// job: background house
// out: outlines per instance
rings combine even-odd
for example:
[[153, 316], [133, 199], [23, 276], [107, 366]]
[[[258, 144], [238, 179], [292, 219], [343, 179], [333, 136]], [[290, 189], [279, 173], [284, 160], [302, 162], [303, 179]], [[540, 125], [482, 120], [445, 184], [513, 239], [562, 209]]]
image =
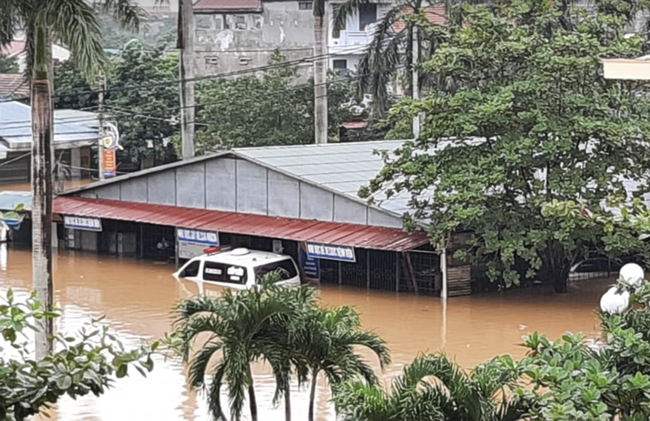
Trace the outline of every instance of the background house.
[[[30, 106], [14, 101], [0, 101], [0, 183], [17, 183], [30, 181], [30, 158], [32, 143], [31, 112]], [[93, 168], [91, 149], [98, 143], [98, 131], [96, 125], [96, 116], [92, 113], [84, 113], [84, 119], [74, 118], [70, 114], [70, 110], [56, 110], [54, 116], [54, 137], [55, 159], [66, 167], [70, 169], [69, 176], [78, 177], [85, 175], [79, 168]], [[76, 118], [79, 112], [74, 111]]]
[[[290, 61], [298, 60], [313, 56], [314, 41], [313, 28], [313, 2], [308, 0], [267, 1], [261, 0], [200, 0], [194, 4], [195, 26], [195, 69], [197, 75], [208, 75], [222, 73], [230, 73], [267, 65], [271, 56], [276, 49]], [[328, 68], [344, 72], [354, 69], [365, 47], [370, 40], [375, 22], [392, 7], [393, 0], [385, 0], [381, 2], [366, 4], [355, 14], [348, 19], [344, 28], [336, 28], [329, 22], [327, 42], [329, 54]], [[311, 75], [312, 62], [299, 63], [304, 69], [303, 75]], [[334, 5], [329, 3], [327, 12], [330, 22]]]
[[[0, 54], [15, 58], [18, 64], [21, 73], [25, 71], [26, 63], [25, 40], [14, 40], [13, 42], [4, 47], [0, 48]], [[52, 44], [52, 56], [55, 64], [61, 62], [68, 60], [70, 57], [70, 52], [65, 48], [56, 44]]]

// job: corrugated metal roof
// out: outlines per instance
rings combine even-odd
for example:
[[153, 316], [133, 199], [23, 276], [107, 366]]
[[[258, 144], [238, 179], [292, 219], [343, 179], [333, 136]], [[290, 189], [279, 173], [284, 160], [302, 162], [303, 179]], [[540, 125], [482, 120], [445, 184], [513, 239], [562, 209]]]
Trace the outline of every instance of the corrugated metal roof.
[[0, 74], [0, 98], [21, 97], [25, 97], [29, 95], [29, 85], [22, 74]]
[[260, 0], [200, 0], [194, 4], [193, 9], [196, 12], [205, 12], [229, 10], [261, 10], [261, 4]]
[[[0, 136], [6, 143], [9, 149], [13, 151], [30, 150], [32, 138], [31, 125], [31, 108], [24, 104], [13, 101], [0, 102]], [[87, 125], [77, 122], [67, 122], [59, 120], [55, 116], [54, 125], [54, 141], [55, 147], [63, 147], [66, 143], [71, 143], [95, 141], [98, 137], [97, 130]]]
[[[327, 187], [339, 193], [357, 198], [359, 189], [363, 186], [367, 186], [384, 166], [381, 156], [373, 152], [377, 150], [393, 151], [404, 144], [405, 140], [380, 141], [301, 145], [249, 148], [236, 148], [235, 152], [244, 157], [290, 174]], [[410, 210], [408, 203], [410, 196], [406, 191], [378, 203], [379, 207], [391, 212], [402, 214]], [[385, 198], [379, 195], [375, 198], [380, 200]]]
[[0, 211], [10, 211], [16, 209], [17, 206], [22, 205], [27, 210], [31, 209], [32, 203], [31, 192], [9, 191], [0, 191]]
[[238, 233], [240, 234], [354, 247], [393, 251], [403, 251], [412, 249], [427, 243], [429, 239], [424, 231], [410, 234], [398, 229], [285, 218], [199, 209], [183, 208], [172, 206], [145, 204], [110, 200], [69, 197], [57, 197], [54, 202], [54, 212], [58, 214], [112, 219], [179, 227]]

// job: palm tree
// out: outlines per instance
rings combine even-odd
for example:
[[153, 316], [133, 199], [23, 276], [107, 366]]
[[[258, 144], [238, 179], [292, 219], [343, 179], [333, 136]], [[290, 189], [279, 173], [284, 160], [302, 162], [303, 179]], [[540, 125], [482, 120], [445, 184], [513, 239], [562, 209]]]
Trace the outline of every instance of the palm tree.
[[446, 357], [439, 355], [418, 355], [393, 382], [389, 392], [376, 385], [370, 385], [358, 380], [348, 381], [336, 388], [333, 401], [343, 421], [431, 421], [444, 420], [467, 421], [519, 421], [526, 410], [522, 403], [506, 394], [508, 387], [513, 384], [520, 374], [513, 360], [509, 357], [498, 357], [478, 367], [468, 374]]
[[[374, 111], [380, 113], [386, 111], [389, 104], [388, 85], [403, 67], [407, 77], [407, 90], [410, 96], [416, 97], [419, 89], [430, 82], [427, 77], [418, 77], [417, 65], [429, 58], [443, 39], [433, 34], [426, 35], [418, 30], [418, 23], [412, 19], [405, 19], [405, 15], [416, 15], [433, 6], [440, 6], [434, 10], [429, 10], [430, 14], [439, 14], [442, 19], [451, 24], [462, 24], [462, 4], [484, 4], [483, 0], [398, 0], [390, 10], [376, 23], [374, 35], [358, 65], [358, 90], [360, 94], [367, 93], [372, 94]], [[346, 0], [336, 8], [333, 18], [335, 25], [341, 26], [361, 6], [372, 2], [372, 0]]]
[[[190, 362], [189, 373], [191, 387], [206, 390], [211, 413], [217, 421], [226, 419], [221, 403], [220, 397], [222, 386], [227, 385], [230, 402], [230, 415], [233, 420], [241, 420], [245, 398], [248, 393], [248, 402], [252, 420], [258, 421], [257, 407], [251, 363], [264, 357], [264, 345], [269, 343], [274, 338], [264, 338], [271, 330], [268, 325], [275, 318], [290, 314], [293, 308], [288, 295], [280, 292], [284, 289], [265, 282], [262, 288], [235, 293], [227, 289], [218, 299], [202, 296], [182, 301], [176, 309], [178, 316], [175, 326], [174, 338], [184, 362]], [[207, 333], [209, 337], [201, 349], [191, 356], [192, 347], [198, 336]], [[220, 353], [222, 357], [213, 370], [209, 367], [213, 357]], [[212, 374], [212, 381], [208, 388], [207, 374]]]
[[355, 347], [365, 347], [372, 351], [378, 358], [382, 369], [390, 363], [390, 356], [385, 341], [375, 334], [370, 332], [359, 330], [360, 324], [359, 314], [349, 306], [331, 309], [315, 308], [303, 315], [292, 341], [309, 372], [311, 378], [308, 417], [309, 421], [314, 421], [315, 392], [319, 374], [323, 373], [332, 387], [346, 380], [359, 375], [369, 384], [377, 384], [377, 378], [373, 370], [355, 351]]
[[290, 390], [291, 380], [294, 374], [300, 387], [308, 381], [308, 369], [299, 347], [295, 346], [294, 341], [298, 336], [297, 332], [302, 315], [309, 314], [316, 306], [315, 289], [309, 286], [303, 286], [299, 288], [287, 289], [280, 291], [285, 297], [285, 301], [291, 305], [292, 309], [290, 313], [280, 314], [270, 319], [265, 328], [265, 332], [261, 334], [260, 348], [265, 360], [271, 365], [276, 382], [276, 389], [274, 397], [274, 404], [284, 397], [285, 411], [285, 421], [291, 421], [291, 397]]
[[[19, 31], [24, 30], [26, 37], [27, 67], [26, 76], [31, 82], [32, 130], [32, 197], [33, 250], [32, 254], [33, 280], [38, 299], [50, 310], [53, 304], [52, 279], [52, 250], [53, 144], [52, 85], [51, 41], [56, 40], [62, 42], [71, 52], [71, 56], [78, 69], [90, 76], [97, 74], [105, 63], [105, 55], [101, 44], [102, 32], [98, 20], [96, 6], [106, 13], [110, 13], [126, 28], [137, 31], [142, 13], [133, 0], [104, 0], [95, 4], [82, 0], [1, 0], [0, 5], [0, 47], [4, 47], [13, 41]], [[43, 358], [52, 348], [51, 337], [53, 333], [52, 319], [48, 319], [36, 338], [36, 358]]]

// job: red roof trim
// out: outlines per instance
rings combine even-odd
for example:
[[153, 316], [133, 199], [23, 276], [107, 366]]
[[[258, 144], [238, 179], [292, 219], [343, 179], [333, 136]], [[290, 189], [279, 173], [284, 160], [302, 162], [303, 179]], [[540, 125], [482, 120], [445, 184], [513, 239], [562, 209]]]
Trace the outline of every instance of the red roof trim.
[[428, 243], [428, 238], [425, 232], [407, 233], [399, 229], [350, 224], [317, 221], [198, 209], [110, 200], [73, 197], [57, 197], [54, 202], [54, 212], [60, 214], [130, 221], [160, 225], [209, 230], [291, 240], [391, 251], [406, 251]]

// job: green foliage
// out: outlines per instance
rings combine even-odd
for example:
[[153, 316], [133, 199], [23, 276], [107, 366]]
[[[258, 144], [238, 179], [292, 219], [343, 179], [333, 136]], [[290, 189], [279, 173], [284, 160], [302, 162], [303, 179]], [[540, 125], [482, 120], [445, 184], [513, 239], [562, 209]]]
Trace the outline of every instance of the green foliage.
[[[250, 364], [261, 359], [270, 363], [276, 380], [275, 403], [283, 397], [288, 405], [291, 379], [295, 378], [299, 384], [305, 384], [311, 377], [310, 413], [313, 417], [315, 384], [319, 373], [323, 373], [332, 385], [361, 374], [369, 382], [376, 383], [376, 377], [371, 368], [355, 351], [355, 346], [366, 346], [379, 357], [382, 366], [390, 362], [385, 342], [375, 334], [360, 330], [359, 315], [352, 308], [324, 309], [317, 306], [313, 287], [286, 288], [275, 285], [278, 275], [271, 273], [263, 278], [261, 286], [253, 289], [235, 292], [227, 290], [217, 299], [202, 296], [182, 301], [177, 308], [178, 319], [173, 333], [166, 338], [166, 343], [189, 364], [191, 386], [205, 390], [208, 397], [210, 412], [217, 419], [225, 419], [224, 409], [219, 398], [222, 388], [226, 386], [230, 401], [230, 414], [232, 419], [239, 420], [242, 415], [246, 393], [254, 420], [257, 413], [254, 387]], [[196, 339], [207, 332], [208, 337], [199, 350], [192, 352]], [[222, 357], [215, 366], [209, 364], [216, 354]], [[208, 385], [205, 378], [210, 373], [213, 381]]]
[[93, 321], [79, 331], [77, 335], [57, 334], [54, 338], [57, 349], [42, 360], [34, 361], [29, 348], [28, 335], [35, 330], [34, 321], [46, 318], [55, 318], [61, 316], [58, 309], [46, 310], [33, 294], [23, 302], [15, 297], [13, 291], [9, 290], [0, 305], [0, 333], [6, 344], [4, 349], [0, 348], [0, 419], [21, 421], [48, 409], [65, 395], [74, 398], [90, 394], [101, 396], [113, 383], [115, 378], [127, 376], [129, 367], [133, 367], [143, 375], [152, 370], [154, 365], [151, 355], [157, 349], [157, 343], [129, 351], [124, 350], [122, 345], [105, 326]]
[[[134, 163], [140, 163], [146, 159], [151, 159], [158, 165], [175, 159], [175, 152], [171, 140], [165, 146], [165, 139], [169, 139], [179, 129], [169, 120], [178, 114], [178, 85], [174, 82], [178, 76], [178, 56], [174, 54], [166, 54], [161, 50], [150, 50], [135, 41], [123, 51], [121, 58], [115, 61], [107, 83], [109, 90], [106, 100], [106, 104], [109, 114], [116, 116], [121, 136], [121, 143], [126, 153]], [[153, 141], [153, 147], [149, 149], [147, 140]]]
[[98, 103], [98, 95], [96, 86], [91, 86], [84, 75], [75, 66], [73, 62], [66, 61], [54, 67], [54, 105], [55, 109], [88, 109], [92, 107], [96, 107]]
[[444, 355], [418, 355], [392, 383], [391, 388], [387, 391], [377, 385], [369, 385], [358, 380], [346, 382], [335, 389], [334, 402], [343, 421], [414, 421], [437, 420], [471, 421], [475, 420], [496, 421], [517, 421], [525, 413], [526, 403], [516, 395], [508, 396], [506, 392], [512, 392], [515, 382], [520, 376], [519, 367], [513, 359], [506, 356], [493, 359], [467, 373]]
[[[313, 81], [300, 82], [297, 67], [284, 66], [273, 69], [261, 75], [249, 75], [237, 78], [205, 80], [199, 83], [196, 90], [198, 109], [195, 117], [198, 122], [196, 135], [197, 151], [203, 152], [234, 147], [303, 144], [314, 143], [314, 94]], [[350, 110], [340, 105], [349, 101], [351, 96], [349, 79], [331, 75], [328, 80], [329, 134], [330, 138], [337, 138], [339, 125], [351, 117]], [[286, 62], [285, 58], [276, 52], [270, 64]]]
[[17, 62], [14, 57], [10, 57], [0, 54], [0, 74], [15, 74], [19, 73], [19, 67]]
[[650, 126], [646, 119], [650, 103], [643, 93], [646, 83], [605, 80], [602, 75], [602, 57], [637, 57], [646, 43], [645, 34], [626, 38], [627, 2], [613, 0], [601, 5], [601, 13], [590, 15], [575, 13], [571, 29], [565, 29], [563, 3], [544, 0], [505, 0], [492, 7], [465, 7], [465, 26], [434, 27], [438, 38], [443, 29], [445, 41], [422, 67], [422, 71], [456, 87], [447, 94], [442, 88], [432, 91], [421, 101], [404, 100], [391, 111], [393, 118], [406, 124], [418, 112], [427, 113], [422, 135], [386, 157], [386, 167], [362, 194], [409, 192], [414, 210], [407, 220], [431, 222], [432, 241], [436, 244], [458, 229], [475, 232], [468, 254], [460, 256], [487, 265], [489, 277], [503, 281], [506, 286], [517, 283], [524, 274], [554, 284], [558, 292], [566, 291], [567, 274], [573, 262], [595, 247], [612, 254], [640, 246], [629, 229], [603, 233], [603, 227], [578, 214], [545, 212], [545, 206], [554, 201], [579, 203], [590, 209], [599, 211], [605, 198], [627, 193], [619, 176], [638, 183], [642, 193], [646, 188], [649, 163], [645, 139], [650, 136]]

